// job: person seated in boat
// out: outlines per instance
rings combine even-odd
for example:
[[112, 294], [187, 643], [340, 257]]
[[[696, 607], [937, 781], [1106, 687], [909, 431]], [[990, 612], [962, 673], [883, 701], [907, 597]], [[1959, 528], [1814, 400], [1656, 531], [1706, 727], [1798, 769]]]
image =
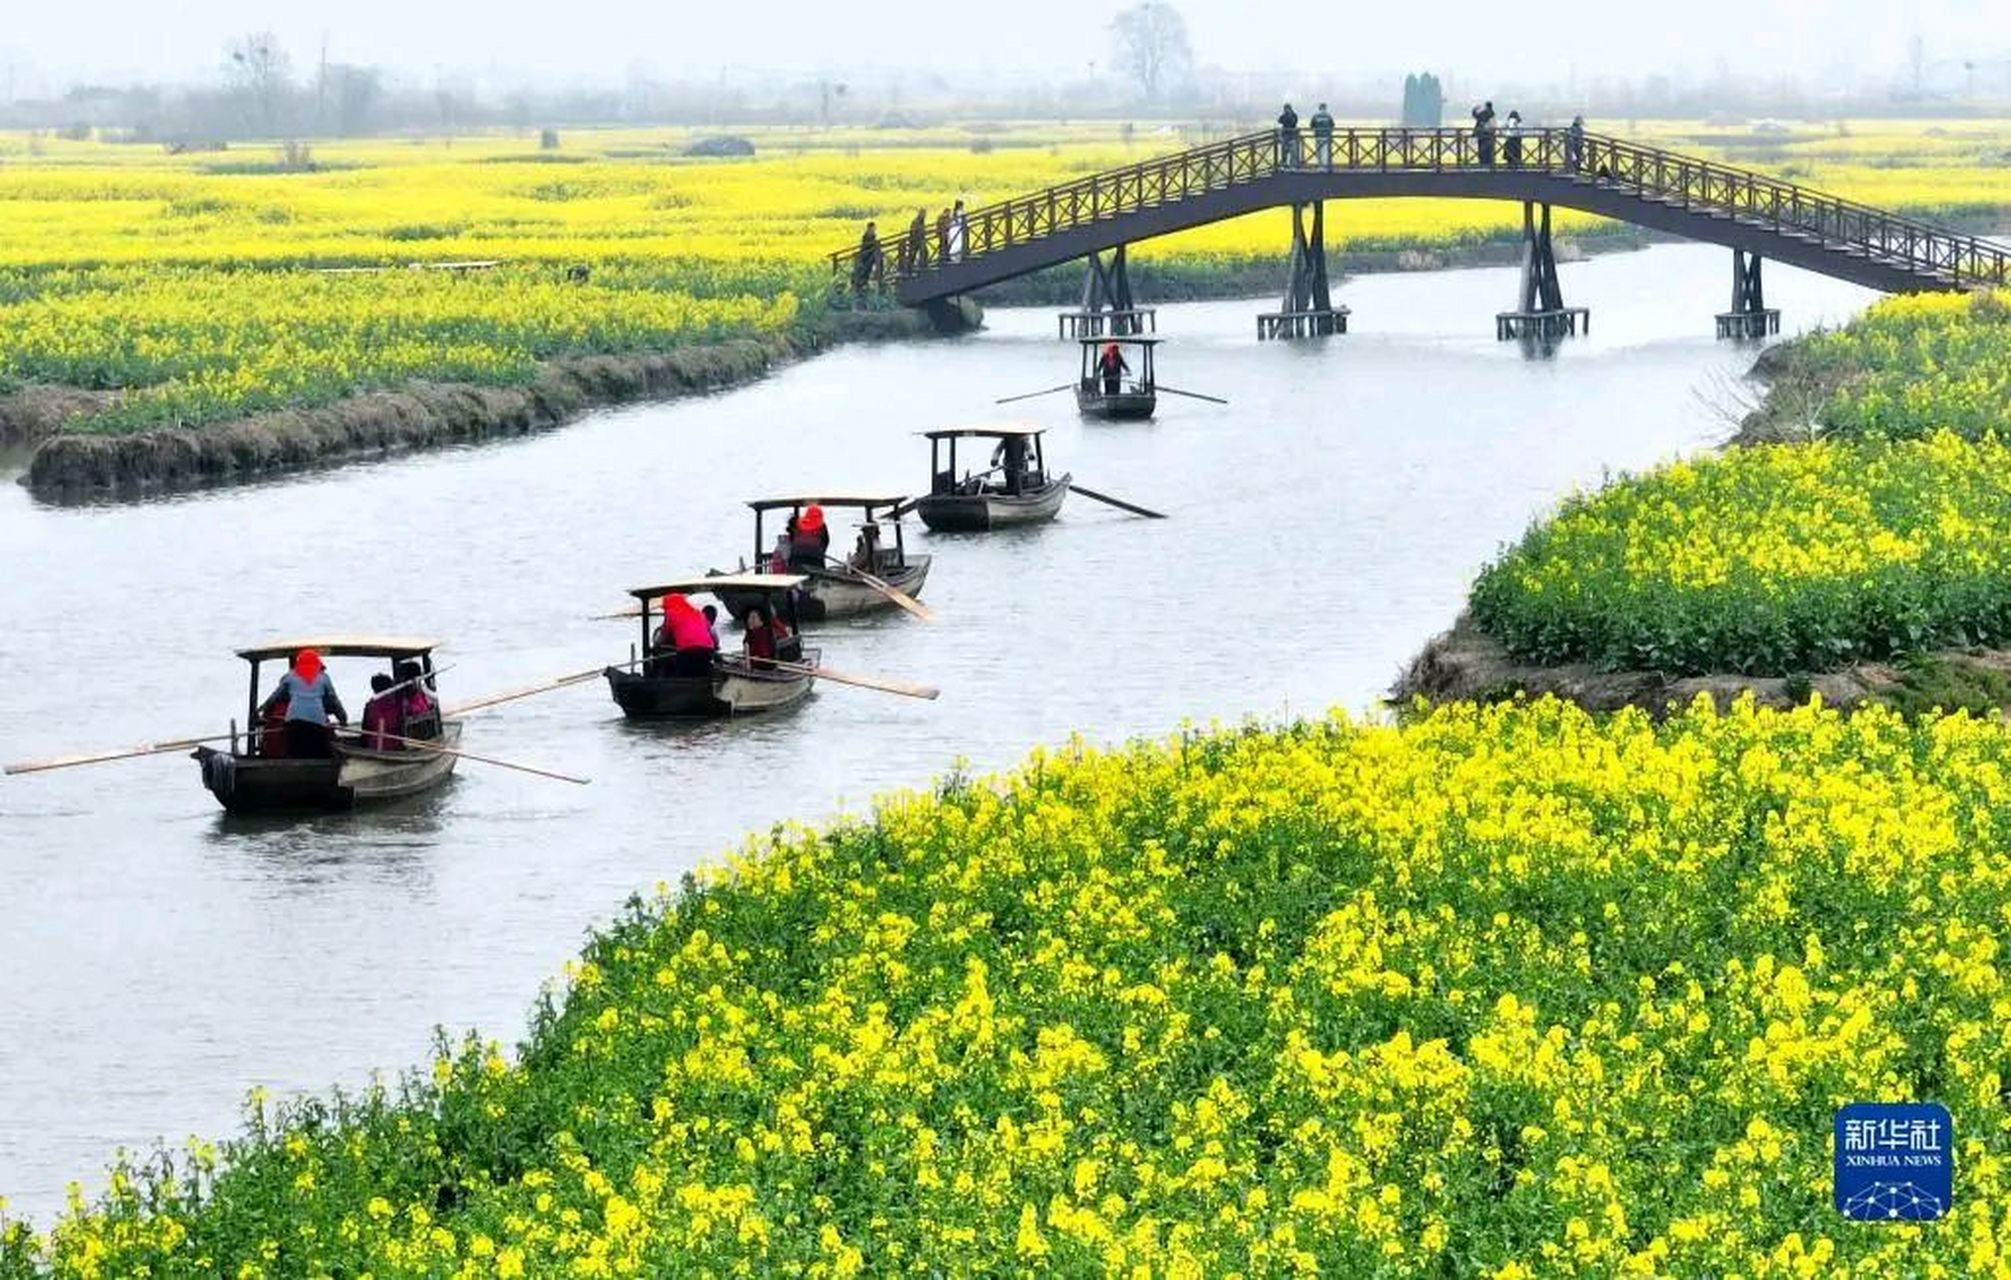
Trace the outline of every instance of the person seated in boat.
[[329, 758], [333, 755], [333, 734], [327, 721], [332, 714], [345, 728], [350, 720], [316, 650], [303, 648], [295, 657], [293, 665], [279, 681], [274, 691], [261, 706], [261, 713], [284, 704], [286, 757], [298, 759]]
[[708, 604], [702, 607], [701, 612], [711, 636], [714, 649], [717, 650], [719, 643], [718, 627], [717, 622], [719, 610], [715, 604]]
[[282, 701], [276, 705], [270, 702], [260, 710], [259, 718], [257, 756], [270, 759], [286, 758], [285, 726], [286, 714], [286, 704]]
[[1117, 343], [1108, 343], [1097, 360], [1096, 367], [1102, 382], [1102, 393], [1107, 396], [1113, 396], [1120, 393], [1122, 385], [1122, 375], [1131, 371]]
[[879, 539], [880, 533], [877, 522], [869, 520], [861, 526], [857, 541], [848, 562], [851, 567], [871, 573], [877, 572], [880, 547]]
[[[767, 567], [769, 572], [775, 574], [785, 574], [790, 572], [790, 557], [793, 543], [792, 532], [786, 531], [777, 535], [776, 545], [772, 553]], [[793, 529], [794, 520], [792, 516], [790, 523]]]
[[362, 718], [362, 745], [367, 749], [377, 751], [394, 750], [399, 744], [394, 740], [403, 736], [403, 700], [399, 691], [394, 691], [394, 681], [391, 675], [380, 672], [371, 677], [373, 696], [366, 704]]
[[427, 689], [419, 663], [408, 659], [398, 662], [394, 669], [400, 716], [398, 733], [406, 738], [427, 739], [441, 736], [439, 705]]
[[664, 622], [657, 632], [654, 648], [658, 655], [669, 655], [667, 675], [687, 677], [710, 675], [718, 647], [702, 613], [681, 593], [670, 593], [663, 597]]
[[830, 536], [821, 507], [813, 504], [804, 508], [796, 520], [789, 560], [793, 570], [822, 567], [828, 555]]
[[787, 660], [791, 637], [786, 623], [757, 603], [746, 615], [746, 636], [742, 648], [749, 666], [772, 666], [777, 657]]

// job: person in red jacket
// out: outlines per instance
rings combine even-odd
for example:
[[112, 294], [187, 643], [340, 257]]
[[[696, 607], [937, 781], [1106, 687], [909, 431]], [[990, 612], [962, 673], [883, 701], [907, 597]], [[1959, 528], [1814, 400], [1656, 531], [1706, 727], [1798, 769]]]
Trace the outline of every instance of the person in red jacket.
[[683, 593], [670, 593], [661, 598], [664, 620], [655, 635], [653, 647], [657, 655], [669, 655], [668, 674], [675, 676], [701, 676], [710, 674], [716, 651], [716, 642], [702, 614]]

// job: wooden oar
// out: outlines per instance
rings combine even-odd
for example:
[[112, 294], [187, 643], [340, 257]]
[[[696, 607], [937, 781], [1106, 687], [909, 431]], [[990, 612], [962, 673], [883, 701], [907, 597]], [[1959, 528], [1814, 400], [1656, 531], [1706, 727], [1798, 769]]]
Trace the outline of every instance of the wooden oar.
[[[133, 747], [8, 764], [0, 772], [7, 775], [24, 774], [128, 759], [157, 754], [165, 754], [208, 743], [228, 740], [234, 735], [227, 733], [175, 739]], [[395, 684], [383, 692], [389, 693], [427, 680], [451, 668], [453, 664], [445, 664], [428, 673]], [[261, 731], [256, 725], [246, 729], [247, 738], [254, 740]]]
[[1157, 390], [1171, 394], [1187, 397], [1223, 405], [1229, 405], [1229, 400], [1200, 393], [1196, 393], [1168, 386], [1164, 384], [1157, 384]]
[[512, 762], [443, 746], [427, 739], [415, 739], [379, 731], [373, 735], [409, 748], [433, 752], [578, 785], [587, 785], [590, 780], [519, 763]]
[[24, 774], [173, 752], [207, 743], [227, 740], [234, 735], [225, 733], [171, 740], [111, 751], [49, 758], [8, 764], [0, 771], [7, 775]]
[[939, 697], [940, 691], [934, 687], [895, 680], [883, 677], [873, 677], [837, 671], [823, 665], [813, 666], [773, 659], [763, 664], [766, 668], [808, 675], [838, 683], [920, 699], [933, 700]]
[[445, 709], [440, 713], [447, 718], [455, 718], [477, 710], [571, 686], [601, 676], [606, 666], [598, 666], [587, 670], [556, 677], [514, 690], [481, 698]]
[[1076, 384], [1069, 383], [1060, 385], [1043, 390], [1000, 398], [995, 400], [995, 404], [1004, 404], [1026, 399], [1039, 397], [1072, 389]]
[[877, 577], [846, 562], [827, 557], [827, 563], [841, 569], [843, 574], [833, 576], [850, 575], [913, 615], [928, 621], [934, 621], [937, 615], [931, 609]]
[[1164, 514], [1123, 501], [1088, 488], [1078, 483], [1071, 482], [1071, 490], [1083, 496], [1144, 517], [1160, 519], [1168, 518]]

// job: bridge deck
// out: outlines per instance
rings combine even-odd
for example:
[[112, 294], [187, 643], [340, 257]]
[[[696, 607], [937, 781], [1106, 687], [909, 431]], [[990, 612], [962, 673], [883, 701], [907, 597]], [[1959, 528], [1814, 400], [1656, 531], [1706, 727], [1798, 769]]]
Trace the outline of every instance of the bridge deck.
[[[932, 232], [917, 246], [903, 234], [884, 241], [882, 275], [903, 303], [918, 306], [1125, 244], [1269, 208], [1326, 199], [1366, 197], [1447, 197], [1531, 201], [1579, 210], [1738, 249], [1887, 292], [2011, 285], [2011, 248], [1910, 217], [1851, 202], [1759, 173], [1597, 134], [1573, 135], [1566, 129], [1524, 129], [1511, 163], [1508, 138], [1498, 134], [1486, 160], [1481, 138], [1469, 129], [1338, 129], [1326, 145], [1302, 131], [1292, 147], [1274, 130], [1250, 134], [1099, 174], [968, 212], [956, 246]], [[857, 247], [831, 255], [838, 280], [855, 278]]]

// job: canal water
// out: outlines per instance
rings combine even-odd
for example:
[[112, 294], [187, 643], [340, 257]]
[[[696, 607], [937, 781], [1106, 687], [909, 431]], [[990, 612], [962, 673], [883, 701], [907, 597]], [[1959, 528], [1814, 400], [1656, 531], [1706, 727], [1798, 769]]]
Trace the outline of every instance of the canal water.
[[[1454, 619], [1475, 569], [1569, 490], [1722, 439], [1753, 353], [1711, 338], [1731, 285], [1723, 250], [1673, 245], [1563, 267], [1566, 299], [1592, 308], [1592, 333], [1541, 359], [1493, 340], [1493, 314], [1514, 295], [1513, 271], [1475, 270], [1348, 280], [1355, 333], [1319, 344], [1257, 344], [1252, 301], [1163, 308], [1162, 380], [1232, 400], [1227, 408], [1166, 395], [1152, 424], [1081, 424], [1065, 395], [995, 409], [993, 398], [1066, 381], [1075, 366], [1048, 310], [993, 311], [987, 331], [956, 342], [843, 348], [731, 394], [609, 413], [533, 438], [138, 504], [54, 508], [0, 483], [0, 760], [219, 731], [244, 709], [245, 673], [231, 648], [285, 633], [388, 631], [441, 636], [449, 701], [628, 656], [633, 625], [588, 620], [626, 603], [623, 588], [734, 562], [753, 548], [747, 498], [814, 489], [906, 492], [927, 482], [926, 428], [1018, 416], [1049, 426], [1049, 459], [1090, 486], [1170, 514], [1149, 522], [1073, 497], [1053, 526], [995, 537], [908, 535], [937, 559], [925, 592], [939, 623], [894, 614], [821, 635], [829, 664], [939, 685], [933, 704], [833, 686], [780, 718], [675, 730], [626, 725], [597, 682], [472, 718], [467, 748], [591, 776], [581, 788], [469, 764], [445, 792], [391, 813], [280, 824], [226, 821], [182, 755], [0, 781], [0, 1180], [12, 1212], [47, 1222], [72, 1177], [95, 1187], [114, 1148], [232, 1131], [247, 1090], [319, 1090], [424, 1061], [435, 1026], [515, 1040], [538, 989], [622, 901], [783, 820], [852, 811], [953, 767], [1008, 767], [1035, 743], [1167, 734], [1184, 724], [1370, 709], [1414, 650]], [[1768, 288], [1791, 330], [1845, 319], [1870, 299], [1864, 290], [1774, 266]], [[368, 668], [335, 666], [353, 714], [366, 698]]]

